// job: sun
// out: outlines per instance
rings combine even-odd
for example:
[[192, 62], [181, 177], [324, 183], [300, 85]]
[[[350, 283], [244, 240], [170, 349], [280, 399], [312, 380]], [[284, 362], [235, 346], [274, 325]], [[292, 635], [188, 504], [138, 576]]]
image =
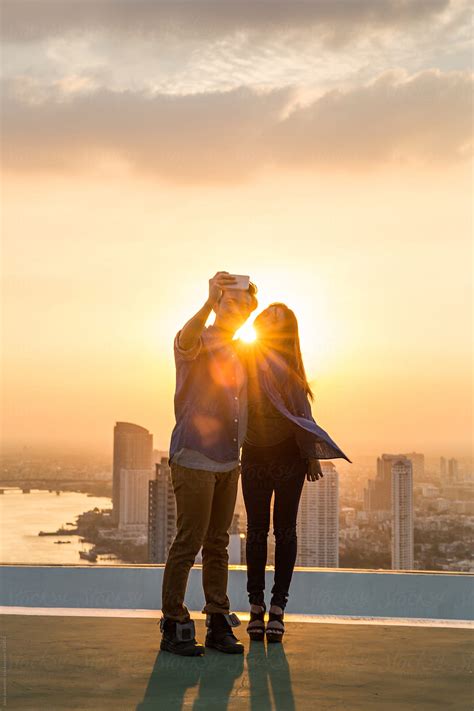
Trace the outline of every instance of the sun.
[[256, 333], [252, 325], [253, 324], [246, 323], [236, 332], [235, 337], [236, 339], [240, 339], [245, 342], [248, 343], [252, 342], [256, 340]]

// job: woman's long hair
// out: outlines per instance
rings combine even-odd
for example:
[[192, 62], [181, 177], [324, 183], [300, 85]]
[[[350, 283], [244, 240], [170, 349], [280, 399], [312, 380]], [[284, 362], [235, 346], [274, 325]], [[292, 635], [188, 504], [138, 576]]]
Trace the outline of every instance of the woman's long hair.
[[[308, 382], [301, 353], [298, 324], [295, 314], [286, 304], [279, 302], [273, 302], [255, 320], [253, 324], [258, 338], [258, 342], [263, 350], [267, 349], [276, 351], [286, 362], [289, 366], [289, 376], [291, 380], [302, 388], [310, 399], [314, 401], [314, 395]], [[282, 329], [273, 330], [264, 324], [263, 313], [273, 307], [277, 307], [284, 312], [284, 324]], [[285, 389], [288, 385], [282, 384]]]

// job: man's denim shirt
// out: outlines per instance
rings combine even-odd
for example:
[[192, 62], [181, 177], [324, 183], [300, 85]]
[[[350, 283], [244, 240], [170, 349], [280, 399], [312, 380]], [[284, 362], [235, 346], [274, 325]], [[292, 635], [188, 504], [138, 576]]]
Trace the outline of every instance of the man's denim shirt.
[[194, 348], [185, 351], [179, 347], [179, 331], [176, 336], [174, 346], [176, 370], [176, 387], [174, 403], [176, 422], [171, 438], [169, 462], [181, 450], [192, 450], [203, 455], [214, 462], [227, 464], [238, 462], [242, 435], [242, 427], [241, 418], [246, 418], [247, 413], [242, 411], [243, 395], [246, 391], [246, 373], [236, 351], [235, 342], [223, 339], [221, 330], [212, 325], [203, 331], [200, 339]]

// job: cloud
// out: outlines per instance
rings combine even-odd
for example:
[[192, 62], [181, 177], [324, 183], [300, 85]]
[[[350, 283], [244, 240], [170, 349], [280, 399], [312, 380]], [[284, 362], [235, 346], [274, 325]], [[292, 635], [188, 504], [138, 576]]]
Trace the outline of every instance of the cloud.
[[27, 76], [46, 90], [50, 83], [61, 82], [78, 92], [87, 85], [118, 91], [128, 90], [177, 94], [224, 91], [244, 86], [273, 89], [291, 85], [306, 86], [318, 92], [367, 82], [393, 67], [403, 67], [411, 74], [432, 68], [448, 71], [466, 69], [471, 66], [469, 50], [472, 39], [470, 8], [466, 0], [310, 0], [292, 2], [276, 0], [220, 0], [216, 3], [202, 0], [163, 2], [159, 0], [56, 0], [4, 0], [1, 30], [4, 35], [3, 76], [9, 78]]
[[173, 34], [192, 37], [213, 38], [237, 32], [286, 33], [296, 30], [317, 31], [324, 35], [329, 43], [343, 43], [367, 30], [381, 28], [407, 28], [429, 20], [449, 8], [450, 0], [292, 0], [201, 0], [3, 0], [2, 37], [10, 42], [27, 42], [71, 32], [78, 33], [101, 31], [147, 37]]
[[202, 180], [242, 178], [261, 163], [264, 139], [290, 97], [288, 89], [258, 94], [248, 89], [183, 96], [158, 95], [153, 97], [131, 91], [115, 92], [105, 89], [67, 101], [46, 100], [32, 104], [24, 102], [11, 83], [4, 91], [3, 132], [4, 158], [8, 166], [18, 169], [64, 170], [88, 168], [101, 158], [114, 155], [121, 158], [138, 171], [174, 180]]
[[320, 164], [365, 165], [390, 161], [449, 162], [464, 156], [471, 142], [472, 120], [472, 94], [473, 82], [471, 73], [455, 72], [443, 74], [435, 69], [409, 77], [402, 71], [388, 71], [367, 85], [346, 92], [330, 91], [309, 106], [292, 112], [286, 121], [275, 124], [271, 144], [277, 146], [280, 161], [300, 167]]
[[136, 172], [164, 180], [189, 183], [243, 181], [264, 170], [336, 168], [364, 169], [389, 162], [444, 163], [462, 159], [470, 146], [472, 111], [472, 75], [464, 72], [442, 73], [432, 69], [409, 77], [401, 71], [385, 73], [367, 85], [345, 91], [326, 92], [308, 105], [299, 105], [295, 88], [264, 91], [241, 88], [229, 91], [177, 96], [128, 91], [115, 92], [102, 88], [86, 94], [74, 94], [66, 98], [61, 94], [42, 95], [31, 102], [31, 91], [17, 80], [6, 81], [3, 86], [3, 158], [6, 169], [17, 171], [88, 171], [104, 158], [117, 157]]

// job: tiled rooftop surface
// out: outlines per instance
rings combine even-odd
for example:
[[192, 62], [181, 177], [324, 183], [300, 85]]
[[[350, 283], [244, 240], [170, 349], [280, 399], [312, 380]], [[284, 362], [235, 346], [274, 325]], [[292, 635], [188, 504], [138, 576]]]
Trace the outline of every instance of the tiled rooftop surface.
[[[246, 647], [244, 656], [229, 656], [209, 649], [203, 658], [181, 658], [159, 651], [160, 633], [155, 619], [143, 619], [5, 614], [2, 623], [2, 644], [6, 659], [3, 704], [6, 708], [55, 711], [64, 709], [125, 711], [129, 709], [175, 711], [179, 709], [285, 711], [293, 709], [382, 711], [419, 709], [423, 711], [452, 709], [457, 711], [472, 710], [474, 701], [472, 668], [474, 645], [472, 630], [431, 627], [394, 626], [386, 624], [335, 624], [288, 621], [284, 645], [249, 644], [244, 623], [236, 631]], [[204, 641], [205, 629], [203, 619], [196, 622], [199, 640]]]

